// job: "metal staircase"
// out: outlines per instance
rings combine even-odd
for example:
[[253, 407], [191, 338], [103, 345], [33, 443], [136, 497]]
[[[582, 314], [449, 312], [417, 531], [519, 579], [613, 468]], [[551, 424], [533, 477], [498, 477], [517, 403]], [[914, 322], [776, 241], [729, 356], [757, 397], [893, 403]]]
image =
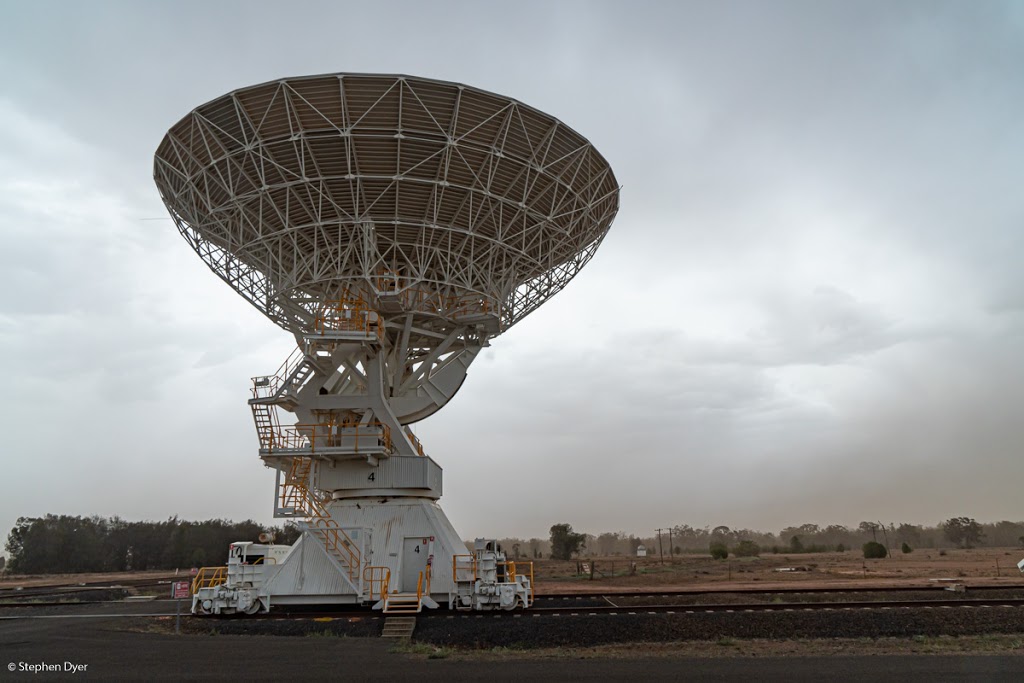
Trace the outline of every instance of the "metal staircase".
[[266, 403], [252, 403], [251, 407], [259, 441], [262, 448], [273, 448], [275, 437], [281, 430], [276, 410], [274, 406]]
[[416, 617], [390, 617], [385, 620], [381, 635], [382, 638], [402, 639], [407, 640], [411, 638], [415, 629], [416, 621]]
[[315, 368], [312, 358], [298, 345], [285, 360], [274, 375], [253, 377], [253, 397], [249, 403], [254, 406], [256, 402], [283, 406], [287, 408], [291, 408], [297, 405], [298, 393], [313, 373]]
[[382, 612], [386, 614], [413, 614], [421, 612], [425, 604], [433, 608], [438, 605], [430, 598], [431, 568], [428, 563], [425, 571], [420, 571], [415, 592], [397, 592], [384, 595], [383, 601]]
[[422, 611], [422, 597], [414, 593], [393, 593], [385, 596], [382, 612], [385, 614], [415, 614]]
[[312, 474], [313, 462], [312, 458], [296, 457], [291, 459], [290, 466], [283, 485], [280, 489], [280, 497], [278, 504], [281, 516], [306, 518], [298, 524], [302, 529], [320, 540], [326, 549], [329, 558], [356, 593], [361, 593], [362, 556], [359, 546], [337, 523], [329, 514], [320, 500], [307, 485]]

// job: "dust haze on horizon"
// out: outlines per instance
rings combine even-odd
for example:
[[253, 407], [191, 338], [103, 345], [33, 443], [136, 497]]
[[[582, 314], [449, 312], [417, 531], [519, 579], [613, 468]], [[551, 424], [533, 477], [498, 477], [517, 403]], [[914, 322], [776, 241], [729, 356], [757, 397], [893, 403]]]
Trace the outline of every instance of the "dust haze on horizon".
[[583, 532], [621, 531], [649, 537], [655, 528], [681, 524], [774, 530], [804, 523], [855, 525], [863, 519], [929, 524], [962, 514], [984, 521], [1023, 520], [1024, 232], [1024, 78], [1024, 7], [1017, 3], [899, 2], [522, 2], [515, 12], [477, 2], [340, 2], [0, 3], [0, 226], [1, 346], [6, 387], [2, 400], [5, 464], [0, 531], [5, 536], [18, 517], [51, 514], [272, 521], [273, 475], [261, 465], [247, 399], [250, 376], [273, 372], [295, 342], [210, 273], [175, 231], [152, 182], [152, 154], [168, 128], [197, 105], [237, 88], [281, 77], [341, 71], [403, 73], [464, 83], [519, 99], [575, 127], [607, 158], [623, 187], [619, 216], [595, 258], [566, 289], [482, 352], [453, 402], [414, 429], [446, 473], [442, 505], [462, 537], [546, 537], [550, 525], [564, 521]]

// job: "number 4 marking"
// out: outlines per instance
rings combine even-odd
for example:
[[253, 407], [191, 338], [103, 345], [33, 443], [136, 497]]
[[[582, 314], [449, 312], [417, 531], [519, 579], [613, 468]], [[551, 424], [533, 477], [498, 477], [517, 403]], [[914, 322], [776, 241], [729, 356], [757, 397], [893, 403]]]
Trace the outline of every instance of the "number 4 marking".
[[371, 472], [368, 476], [368, 481], [375, 481], [375, 472]]

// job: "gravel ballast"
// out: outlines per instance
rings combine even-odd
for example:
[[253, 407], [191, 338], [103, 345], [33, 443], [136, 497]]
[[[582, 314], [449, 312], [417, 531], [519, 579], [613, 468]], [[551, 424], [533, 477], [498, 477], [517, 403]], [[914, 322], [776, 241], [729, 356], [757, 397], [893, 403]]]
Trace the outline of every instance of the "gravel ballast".
[[[583, 607], [578, 615], [534, 615], [529, 613], [490, 615], [441, 614], [418, 618], [413, 641], [440, 646], [463, 648], [495, 648], [584, 647], [619, 643], [717, 640], [726, 638], [749, 639], [894, 638], [1024, 633], [1024, 607], [975, 607], [941, 608], [915, 607], [911, 608], [806, 610], [759, 612], [707, 612], [645, 613], [639, 607], [636, 614], [587, 614]], [[341, 617], [330, 619], [187, 619], [182, 625], [187, 632], [207, 634], [378, 637], [384, 625], [384, 617]]]

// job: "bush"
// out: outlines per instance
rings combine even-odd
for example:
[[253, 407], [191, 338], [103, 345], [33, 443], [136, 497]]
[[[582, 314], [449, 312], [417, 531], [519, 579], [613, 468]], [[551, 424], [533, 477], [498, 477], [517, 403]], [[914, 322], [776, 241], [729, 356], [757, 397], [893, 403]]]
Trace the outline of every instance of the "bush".
[[880, 543], [872, 541], [873, 542], [868, 542], [863, 545], [863, 556], [867, 559], [878, 559], [887, 557], [888, 553], [884, 545]]
[[759, 556], [761, 550], [758, 544], [749, 540], [742, 540], [732, 551], [736, 557], [754, 557]]
[[909, 545], [908, 543], [904, 542], [903, 541], [901, 548], [902, 553], [907, 554], [908, 554], [914, 551], [913, 550]]
[[723, 543], [719, 542], [712, 542], [709, 547], [710, 553], [713, 559], [727, 559], [729, 552], [727, 546]]
[[845, 548], [844, 544], [840, 543], [836, 545], [836, 551], [842, 553], [840, 552], [845, 552], [846, 548]]

